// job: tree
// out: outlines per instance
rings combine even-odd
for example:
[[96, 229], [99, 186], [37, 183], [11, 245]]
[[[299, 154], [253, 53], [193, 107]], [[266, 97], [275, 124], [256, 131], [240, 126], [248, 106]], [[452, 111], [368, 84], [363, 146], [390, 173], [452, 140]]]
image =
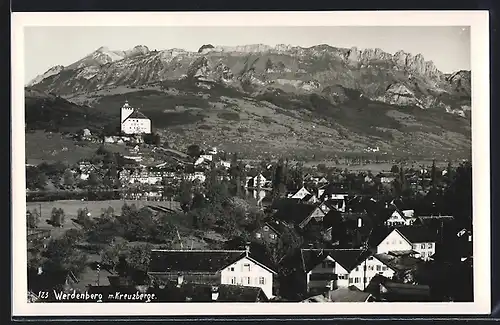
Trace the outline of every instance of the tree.
[[90, 216], [90, 212], [87, 210], [89, 209], [85, 207], [85, 208], [77, 210], [77, 222], [83, 226], [86, 227], [91, 221]]
[[65, 237], [57, 239], [52, 239], [48, 244], [44, 255], [46, 258], [44, 265], [44, 269], [51, 271], [71, 271], [77, 276], [82, 273], [86, 266], [87, 260], [87, 255], [75, 247], [75, 242], [71, 238]]
[[171, 216], [166, 214], [162, 215], [156, 219], [156, 236], [155, 240], [158, 242], [166, 243], [168, 244], [172, 243], [175, 238], [176, 234], [176, 229], [174, 225], [172, 224], [171, 220]]
[[88, 185], [92, 188], [98, 187], [101, 183], [100, 177], [98, 175], [95, 171], [91, 171], [88, 178]]
[[27, 227], [30, 228], [37, 228], [40, 221], [40, 215], [38, 211], [36, 210], [32, 210], [34, 211], [27, 211]]
[[128, 247], [126, 241], [122, 240], [115, 240], [111, 244], [101, 251], [100, 255], [101, 257], [101, 262], [105, 265], [110, 267], [113, 272], [115, 272], [116, 268], [120, 261], [120, 257], [126, 255]]
[[52, 210], [51, 215], [51, 221], [52, 225], [56, 226], [61, 227], [64, 225], [65, 217], [64, 209], [60, 208], [59, 209], [54, 207]]
[[437, 192], [436, 191], [437, 181], [437, 173], [435, 161], [434, 159], [432, 164], [431, 171], [431, 185], [433, 193]]
[[187, 154], [192, 158], [198, 158], [201, 154], [201, 150], [199, 146], [194, 144], [189, 146], [188, 146], [187, 150]]
[[185, 212], [189, 211], [190, 208], [192, 203], [193, 194], [192, 187], [192, 183], [188, 181], [184, 180], [183, 180], [180, 185], [179, 187], [178, 200], [183, 211]]
[[283, 159], [281, 158], [280, 157], [274, 171], [274, 175], [272, 183], [272, 194], [274, 199], [281, 197], [286, 191], [285, 182], [286, 177], [285, 173], [286, 173]]
[[391, 173], [395, 173], [393, 174], [399, 173], [400, 169], [397, 165], [393, 165], [391, 168]]
[[268, 70], [272, 70], [273, 68], [273, 64], [270, 58], [268, 58], [268, 60], [266, 62], [266, 71]]
[[129, 269], [137, 270], [138, 271], [147, 272], [149, 265], [150, 261], [151, 251], [154, 247], [148, 243], [142, 243], [137, 245], [134, 245], [128, 249], [128, 253], [126, 257], [126, 261], [128, 265]]
[[63, 177], [63, 184], [68, 187], [72, 187], [74, 185], [75, 181], [72, 171], [70, 169], [66, 169], [64, 172]]

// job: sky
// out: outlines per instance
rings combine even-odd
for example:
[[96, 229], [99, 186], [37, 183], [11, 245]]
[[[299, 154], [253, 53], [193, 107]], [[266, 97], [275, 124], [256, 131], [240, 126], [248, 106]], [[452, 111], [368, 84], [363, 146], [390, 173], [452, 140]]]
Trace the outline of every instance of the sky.
[[175, 48], [196, 51], [204, 44], [227, 46], [254, 44], [264, 44], [273, 46], [277, 44], [289, 44], [295, 46], [309, 47], [320, 44], [326, 44], [337, 47], [379, 48], [392, 54], [401, 49], [414, 55], [421, 53], [427, 61], [432, 60], [437, 68], [447, 74], [461, 69], [470, 70], [470, 28], [458, 26], [441, 26], [437, 27], [425, 26], [387, 26], [364, 27], [366, 26], [287, 27], [137, 27], [41, 26], [39, 27], [25, 27], [24, 33], [25, 51], [25, 83], [56, 65], [69, 65], [104, 45], [113, 50], [126, 50], [138, 45], [145, 45], [151, 50], [161, 50]]

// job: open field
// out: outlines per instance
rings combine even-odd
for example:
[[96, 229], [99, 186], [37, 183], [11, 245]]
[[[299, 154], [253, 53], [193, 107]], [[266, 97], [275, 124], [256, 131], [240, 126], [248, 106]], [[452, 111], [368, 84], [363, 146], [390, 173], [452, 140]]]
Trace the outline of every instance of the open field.
[[[58, 133], [52, 133], [37, 130], [39, 131], [25, 133], [25, 142], [26, 162], [29, 164], [38, 164], [42, 162], [54, 162], [61, 161], [69, 164], [73, 164], [84, 158], [89, 158], [95, 153], [101, 144], [88, 142], [77, 142], [71, 139], [65, 137]], [[123, 145], [113, 144], [105, 144], [107, 150], [124, 154], [127, 152], [127, 147]]]
[[161, 201], [128, 200], [117, 200], [95, 201], [63, 200], [65, 201], [39, 202], [27, 202], [27, 209], [30, 210], [36, 209], [41, 211], [42, 215], [42, 219], [49, 219], [51, 212], [54, 207], [63, 209], [67, 219], [76, 217], [78, 209], [82, 209], [87, 208], [92, 216], [99, 216], [104, 208], [105, 209], [111, 206], [117, 214], [119, 213], [124, 203], [130, 204], [134, 204], [139, 208], [150, 205], [157, 206], [162, 206], [168, 208], [176, 209], [180, 206], [177, 202]]

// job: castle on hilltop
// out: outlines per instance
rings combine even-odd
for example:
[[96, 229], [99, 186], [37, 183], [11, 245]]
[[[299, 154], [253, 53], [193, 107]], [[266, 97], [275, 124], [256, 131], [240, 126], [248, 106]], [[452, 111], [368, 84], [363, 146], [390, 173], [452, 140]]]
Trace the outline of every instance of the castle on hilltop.
[[127, 100], [121, 109], [121, 131], [126, 134], [151, 134], [151, 120], [142, 113], [136, 108], [131, 107]]

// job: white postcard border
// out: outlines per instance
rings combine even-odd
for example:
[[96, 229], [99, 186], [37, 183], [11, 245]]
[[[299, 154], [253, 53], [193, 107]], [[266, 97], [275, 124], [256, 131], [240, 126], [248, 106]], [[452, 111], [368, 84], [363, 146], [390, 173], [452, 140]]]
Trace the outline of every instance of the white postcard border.
[[[12, 13], [12, 170], [12, 204], [13, 272], [12, 285], [13, 303], [12, 316], [177, 316], [296, 315], [405, 315], [487, 314], [491, 312], [490, 245], [490, 191], [489, 82], [489, 17], [487, 11], [422, 11], [358, 12], [179, 12], [175, 13], [141, 12], [16, 13]], [[331, 26], [471, 26], [472, 115], [473, 179], [474, 303], [343, 303], [315, 304], [293, 303], [136, 303], [63, 303], [63, 309], [60, 303], [27, 303], [26, 240], [25, 154], [24, 113], [24, 27], [32, 26]]]

